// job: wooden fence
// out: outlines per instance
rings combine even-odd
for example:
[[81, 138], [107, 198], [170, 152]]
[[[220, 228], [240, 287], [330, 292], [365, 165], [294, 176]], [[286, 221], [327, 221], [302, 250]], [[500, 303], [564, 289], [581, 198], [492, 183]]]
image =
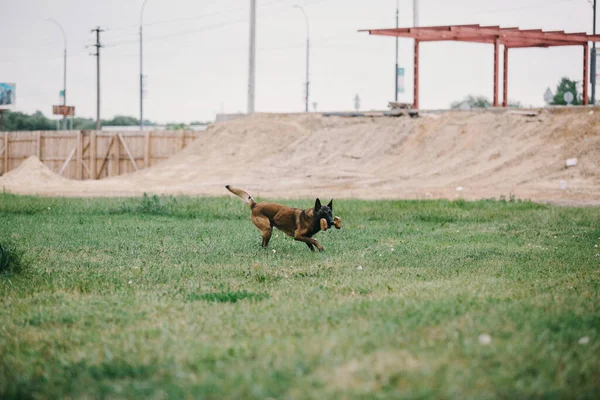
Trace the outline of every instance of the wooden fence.
[[148, 167], [182, 150], [198, 136], [204, 134], [204, 131], [167, 131], [123, 132], [97, 131], [24, 131], [22, 132], [0, 132], [0, 175], [15, 169], [26, 159], [34, 154], [53, 171], [67, 178], [76, 179], [96, 179], [128, 173]]

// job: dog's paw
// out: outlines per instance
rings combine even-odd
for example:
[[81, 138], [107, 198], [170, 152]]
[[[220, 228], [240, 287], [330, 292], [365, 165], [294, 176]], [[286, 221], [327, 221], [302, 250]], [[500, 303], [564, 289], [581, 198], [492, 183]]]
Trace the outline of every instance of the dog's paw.
[[320, 219], [320, 227], [322, 231], [326, 231], [328, 228], [327, 220], [325, 218], [321, 218], [323, 219]]
[[342, 223], [341, 219], [337, 216], [335, 217], [333, 222], [336, 229], [341, 229], [342, 225]]

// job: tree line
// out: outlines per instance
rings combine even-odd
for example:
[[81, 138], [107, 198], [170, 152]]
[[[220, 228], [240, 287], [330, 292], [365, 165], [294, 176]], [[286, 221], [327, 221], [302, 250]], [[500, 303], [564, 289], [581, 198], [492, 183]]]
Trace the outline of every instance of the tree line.
[[[583, 105], [583, 95], [577, 91], [577, 81], [573, 81], [566, 77], [562, 77], [557, 86], [549, 105], [567, 105], [565, 98], [565, 93], [569, 92], [573, 94], [573, 98], [572, 105]], [[488, 108], [492, 107], [492, 103], [486, 96], [480, 96], [468, 95], [462, 100], [451, 103], [451, 109], [463, 109], [484, 108]], [[521, 108], [524, 106], [519, 102], [515, 102], [509, 101], [509, 107], [516, 108]]]
[[[26, 131], [53, 130], [57, 130], [57, 120], [48, 118], [41, 111], [37, 111], [32, 114], [20, 112], [4, 112], [4, 131]], [[117, 115], [113, 119], [101, 120], [102, 126], [139, 126], [139, 119], [129, 116]], [[75, 117], [73, 120], [73, 130], [94, 130], [96, 126], [96, 119]], [[167, 125], [167, 129], [185, 129], [188, 125], [180, 123], [171, 123]], [[144, 126], [155, 126], [159, 124], [148, 120], [144, 120]], [[208, 124], [196, 120], [189, 125], [201, 125]], [[62, 120], [59, 120], [59, 130], [62, 129]]]

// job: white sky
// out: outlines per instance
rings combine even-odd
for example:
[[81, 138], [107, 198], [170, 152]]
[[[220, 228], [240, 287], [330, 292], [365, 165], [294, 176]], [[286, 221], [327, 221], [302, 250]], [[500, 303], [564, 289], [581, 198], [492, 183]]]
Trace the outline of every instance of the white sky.
[[[295, 112], [304, 110], [305, 50], [306, 31], [304, 17], [294, 4], [302, 5], [309, 17], [311, 33], [311, 102], [318, 102], [318, 110], [352, 110], [357, 92], [361, 99], [361, 109], [386, 109], [394, 94], [394, 38], [357, 33], [358, 29], [394, 27], [396, 0], [257, 0], [256, 111]], [[68, 104], [77, 106], [77, 116], [96, 117], [96, 59], [88, 55], [95, 49], [84, 47], [95, 42], [90, 30], [98, 25], [107, 30], [100, 36], [105, 47], [101, 51], [102, 119], [121, 114], [139, 117], [139, 17], [142, 0], [0, 0], [0, 82], [17, 82], [17, 110], [27, 112], [40, 110], [49, 116], [52, 104], [58, 104], [63, 74], [63, 41], [59, 28], [43, 19], [51, 17], [62, 23], [68, 38]], [[144, 16], [144, 73], [148, 75], [148, 94], [144, 103], [144, 118], [159, 122], [213, 119], [218, 111], [233, 112], [246, 111], [248, 62], [249, 0], [148, 0]], [[564, 30], [568, 32], [592, 31], [592, 8], [588, 0], [420, 0], [420, 26], [478, 23], [484, 25], [517, 26], [526, 29]], [[491, 97], [493, 92], [493, 45], [446, 42], [421, 44], [420, 103], [421, 108], [447, 108], [451, 102], [471, 93]], [[562, 76], [582, 81], [582, 46], [545, 49], [516, 49], [510, 51], [509, 98], [530, 105], [542, 105], [544, 90], [549, 86], [553, 89]], [[400, 39], [400, 66], [407, 68], [406, 91], [398, 100], [412, 102], [412, 40]], [[400, 0], [400, 26], [412, 26], [412, 0]]]

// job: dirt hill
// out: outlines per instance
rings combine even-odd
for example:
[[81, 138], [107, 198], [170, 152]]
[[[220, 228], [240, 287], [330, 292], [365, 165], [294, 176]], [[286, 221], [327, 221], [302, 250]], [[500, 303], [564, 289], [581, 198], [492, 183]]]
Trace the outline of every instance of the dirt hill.
[[[19, 168], [0, 178], [0, 187], [13, 193], [76, 196], [115, 196], [138, 195], [144, 192], [198, 195], [228, 195], [223, 185], [230, 184], [246, 189], [255, 196], [274, 198], [322, 197], [329, 198], [456, 198], [475, 199], [514, 195], [518, 198], [547, 202], [578, 204], [600, 204], [600, 113], [582, 109], [545, 111], [535, 118], [508, 112], [453, 112], [425, 115], [420, 118], [351, 118], [298, 115], [264, 114], [214, 125], [181, 153], [151, 168], [127, 175], [100, 181], [74, 181], [65, 179], [51, 172], [35, 159], [30, 159]], [[566, 168], [565, 160], [577, 157], [577, 166]]]

